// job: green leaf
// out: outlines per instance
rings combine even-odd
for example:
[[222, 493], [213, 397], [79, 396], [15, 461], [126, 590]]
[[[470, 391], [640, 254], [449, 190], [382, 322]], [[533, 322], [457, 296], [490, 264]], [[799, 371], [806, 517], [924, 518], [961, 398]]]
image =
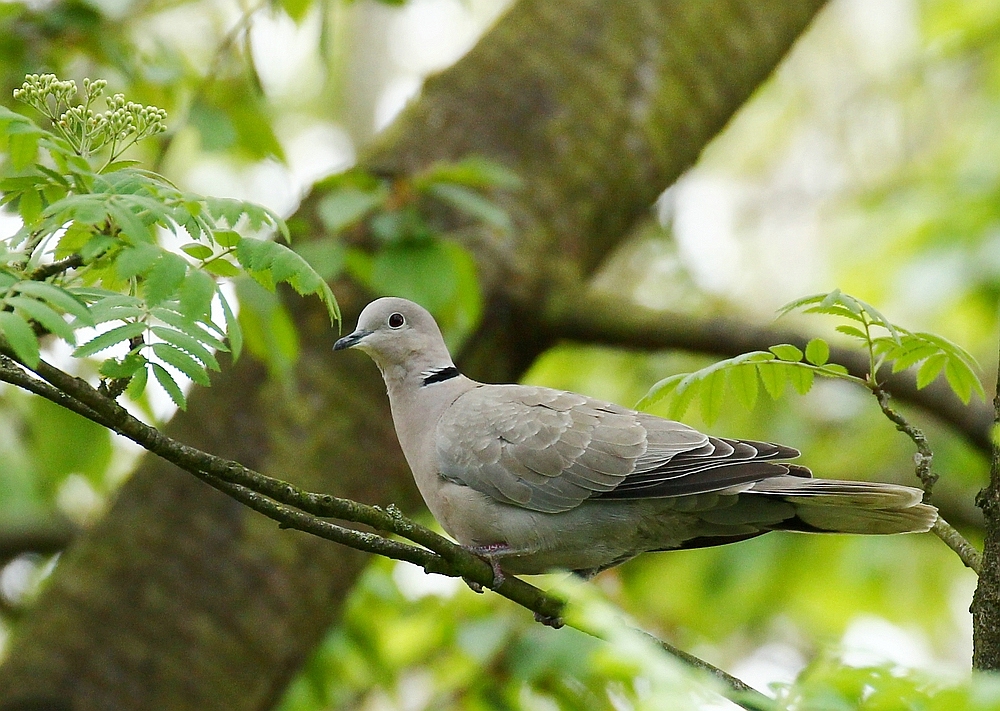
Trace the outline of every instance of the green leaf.
[[48, 282], [32, 281], [22, 281], [16, 285], [15, 290], [21, 293], [43, 301], [76, 317], [84, 324], [93, 326], [93, 320], [90, 315], [87, 305], [78, 298], [66, 290]]
[[33, 330], [27, 321], [20, 315], [7, 311], [0, 311], [0, 331], [19, 360], [29, 367], [34, 368], [39, 364], [40, 353], [38, 340]]
[[173, 402], [182, 410], [186, 410], [186, 399], [182, 390], [173, 377], [164, 367], [156, 363], [151, 363], [150, 365], [155, 378], [167, 393]]
[[839, 332], [867, 343], [869, 339], [867, 335], [861, 330], [853, 326], [847, 325], [838, 325], [835, 330]]
[[139, 322], [133, 322], [116, 327], [97, 336], [85, 344], [74, 350], [73, 356], [78, 358], [89, 356], [143, 334], [147, 328], [146, 324]]
[[136, 371], [126, 388], [126, 392], [131, 399], [137, 400], [144, 392], [148, 379], [148, 371], [145, 366]]
[[38, 145], [39, 133], [32, 131], [15, 133], [8, 136], [8, 141], [7, 150], [11, 160], [11, 164], [14, 169], [19, 171], [24, 169], [35, 162], [38, 150]]
[[759, 382], [756, 365], [741, 365], [728, 370], [730, 384], [740, 402], [748, 411], [752, 411], [756, 405], [759, 389]]
[[708, 374], [700, 383], [700, 402], [702, 415], [706, 423], [710, 425], [716, 421], [721, 411], [724, 400], [726, 376], [722, 370], [717, 370]]
[[237, 360], [242, 350], [243, 340], [242, 331], [239, 322], [223, 292], [219, 290], [219, 297], [225, 319], [227, 336], [232, 353], [233, 361]]
[[205, 316], [210, 314], [212, 300], [216, 292], [216, 285], [214, 280], [202, 270], [192, 269], [180, 288], [180, 296], [179, 307], [181, 312], [193, 320], [198, 320]]
[[106, 377], [117, 379], [131, 377], [140, 369], [145, 367], [148, 362], [143, 356], [137, 353], [131, 353], [120, 361], [116, 359], [107, 359], [101, 366], [99, 370], [100, 374]]
[[194, 242], [181, 246], [180, 249], [190, 256], [196, 259], [203, 260], [212, 256], [214, 252], [211, 248], [206, 245]]
[[788, 366], [786, 375], [788, 379], [799, 394], [804, 395], [810, 390], [814, 381], [814, 372], [810, 367]]
[[240, 269], [227, 260], [222, 258], [217, 258], [202, 265], [203, 270], [221, 277], [233, 277], [238, 276], [242, 273]]
[[33, 225], [41, 213], [42, 209], [42, 195], [36, 190], [26, 190], [21, 196], [18, 202], [18, 210], [23, 221], [27, 225]]
[[115, 270], [121, 280], [127, 280], [133, 277], [143, 275], [150, 271], [156, 262], [165, 254], [165, 250], [153, 244], [146, 242], [139, 242], [132, 246], [122, 249], [115, 260]]
[[918, 370], [916, 384], [918, 389], [922, 389], [934, 381], [944, 368], [948, 361], [948, 357], [941, 352], [931, 356], [925, 361]]
[[128, 207], [115, 200], [108, 200], [106, 204], [107, 213], [114, 220], [121, 232], [136, 242], [153, 242], [153, 235], [143, 221]]
[[517, 190], [523, 187], [523, 182], [517, 174], [500, 163], [480, 156], [473, 155], [458, 161], [437, 163], [416, 178], [417, 185], [437, 183], [452, 183], [474, 188], [496, 188], [506, 190]]
[[47, 330], [63, 339], [71, 345], [75, 345], [75, 337], [74, 330], [62, 316], [41, 301], [23, 296], [12, 296], [7, 299], [7, 303], [24, 316], [34, 320]]
[[164, 341], [185, 351], [209, 368], [216, 371], [220, 370], [218, 362], [212, 353], [199, 340], [197, 335], [187, 332], [153, 325], [151, 332]]
[[325, 228], [332, 233], [336, 233], [351, 225], [357, 223], [386, 200], [386, 191], [381, 188], [371, 191], [365, 191], [349, 187], [331, 192], [322, 198], [317, 209], [318, 214]]
[[164, 252], [147, 274], [143, 283], [143, 288], [147, 303], [154, 306], [172, 297], [185, 278], [187, 272], [188, 264], [181, 256], [168, 252]]
[[227, 249], [238, 245], [242, 238], [238, 233], [230, 229], [217, 229], [212, 231], [213, 238], [218, 245]]
[[777, 361], [758, 363], [757, 370], [759, 375], [765, 387], [766, 392], [775, 400], [781, 397], [785, 388], [787, 367]]
[[945, 367], [946, 380], [952, 389], [964, 404], [968, 404], [971, 398], [972, 393], [976, 392], [981, 398], [985, 399], [985, 394], [979, 380], [974, 371], [961, 361], [950, 357]]
[[206, 369], [186, 352], [168, 343], [154, 343], [151, 348], [153, 353], [164, 362], [176, 368], [197, 384], [205, 386], [210, 385], [210, 380]]
[[830, 351], [829, 346], [824, 339], [814, 338], [808, 342], [805, 352], [805, 356], [808, 361], [816, 365], [823, 365], [828, 362]]
[[643, 410], [647, 409], [654, 404], [669, 396], [686, 376], [684, 373], [670, 376], [655, 383], [636, 405], [636, 409]]
[[782, 361], [791, 362], [801, 362], [804, 353], [796, 346], [788, 344], [779, 344], [769, 348], [769, 350]]
[[451, 184], [438, 184], [429, 188], [428, 192], [443, 201], [472, 217], [501, 230], [508, 231], [513, 230], [513, 225], [509, 216], [506, 211], [481, 194], [464, 186]]

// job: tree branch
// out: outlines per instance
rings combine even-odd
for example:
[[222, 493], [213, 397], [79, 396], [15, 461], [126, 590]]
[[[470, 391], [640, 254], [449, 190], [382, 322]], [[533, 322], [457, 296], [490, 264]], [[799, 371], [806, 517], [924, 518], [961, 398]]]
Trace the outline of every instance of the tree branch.
[[[804, 349], [811, 337], [791, 330], [750, 325], [745, 321], [717, 318], [703, 318], [645, 308], [625, 299], [578, 288], [553, 289], [553, 296], [545, 306], [541, 326], [550, 338], [636, 349], [677, 349], [732, 357], [752, 350], [766, 350], [774, 344], [789, 343]], [[918, 391], [913, 377], [904, 372], [899, 374], [879, 373], [882, 386], [895, 397], [919, 407], [951, 426], [984, 454], [989, 454], [992, 413], [985, 404], [963, 405], [946, 384], [940, 381]], [[869, 370], [867, 355], [859, 351], [832, 346], [829, 361], [845, 366], [852, 375], [864, 378]]]
[[[52, 401], [131, 440], [243, 504], [277, 522], [280, 527], [298, 530], [356, 549], [415, 564], [427, 572], [462, 578], [474, 589], [486, 587], [534, 613], [539, 620], [558, 628], [567, 602], [510, 575], [495, 585], [493, 567], [480, 557], [402, 515], [394, 506], [386, 510], [330, 495], [309, 492], [241, 465], [177, 442], [133, 417], [121, 406], [84, 381], [41, 361], [34, 371], [45, 380], [39, 380], [9, 356], [0, 354], [0, 379]], [[708, 672], [730, 686], [724, 696], [749, 711], [769, 711], [775, 707], [770, 699], [721, 669], [654, 637], [660, 648], [693, 667]], [[407, 538], [420, 546], [398, 542], [377, 534], [351, 529], [326, 521], [324, 517], [333, 517]]]

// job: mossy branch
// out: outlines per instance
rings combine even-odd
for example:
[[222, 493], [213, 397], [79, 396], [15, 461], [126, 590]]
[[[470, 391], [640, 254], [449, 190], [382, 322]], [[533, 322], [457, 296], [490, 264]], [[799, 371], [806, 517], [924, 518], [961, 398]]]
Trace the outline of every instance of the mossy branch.
[[[190, 473], [231, 498], [277, 522], [280, 527], [299, 530], [362, 551], [412, 563], [431, 573], [463, 578], [473, 589], [488, 587], [504, 597], [535, 613], [536, 619], [559, 628], [567, 602], [513, 576], [506, 576], [496, 585], [492, 566], [480, 557], [402, 515], [394, 506], [384, 509], [329, 495], [305, 491], [287, 482], [264, 475], [237, 462], [216, 456], [178, 442], [132, 416], [120, 405], [83, 380], [70, 375], [41, 360], [35, 369], [29, 369], [8, 354], [0, 353], [0, 380], [34, 393], [134, 441], [148, 451]], [[659, 647], [692, 667], [707, 672], [726, 683], [725, 697], [749, 711], [771, 711], [775, 702], [724, 671], [659, 639]], [[327, 517], [368, 526], [382, 533], [361, 531], [329, 522]], [[380, 533], [395, 534], [417, 545], [388, 538]]]

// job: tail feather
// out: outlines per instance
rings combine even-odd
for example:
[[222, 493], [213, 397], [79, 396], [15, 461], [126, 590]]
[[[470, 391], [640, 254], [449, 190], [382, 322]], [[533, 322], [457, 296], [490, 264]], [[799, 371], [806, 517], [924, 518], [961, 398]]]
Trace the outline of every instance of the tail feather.
[[937, 519], [937, 509], [921, 502], [923, 492], [916, 488], [884, 483], [811, 479], [793, 476], [784, 476], [764, 480], [754, 485], [747, 493], [776, 497], [792, 505], [795, 510], [795, 518], [784, 521], [782, 529], [816, 532], [834, 532], [860, 534], [889, 534], [928, 531]]

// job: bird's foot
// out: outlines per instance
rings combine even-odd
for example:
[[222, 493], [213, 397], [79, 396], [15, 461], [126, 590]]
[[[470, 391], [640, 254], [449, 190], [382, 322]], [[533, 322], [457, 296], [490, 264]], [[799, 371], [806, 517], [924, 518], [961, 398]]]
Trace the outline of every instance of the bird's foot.
[[500, 566], [499, 557], [504, 554], [514, 551], [510, 546], [504, 543], [495, 543], [478, 546], [464, 546], [467, 550], [483, 558], [490, 563], [493, 573], [493, 581], [490, 587], [495, 589], [503, 583], [506, 578]]
[[563, 627], [564, 623], [563, 619], [558, 616], [549, 616], [536, 612], [535, 611], [534, 616], [535, 621], [556, 629]]
[[462, 579], [472, 591], [478, 594], [483, 594], [484, 590], [483, 586], [479, 583], [475, 581], [463, 577]]

